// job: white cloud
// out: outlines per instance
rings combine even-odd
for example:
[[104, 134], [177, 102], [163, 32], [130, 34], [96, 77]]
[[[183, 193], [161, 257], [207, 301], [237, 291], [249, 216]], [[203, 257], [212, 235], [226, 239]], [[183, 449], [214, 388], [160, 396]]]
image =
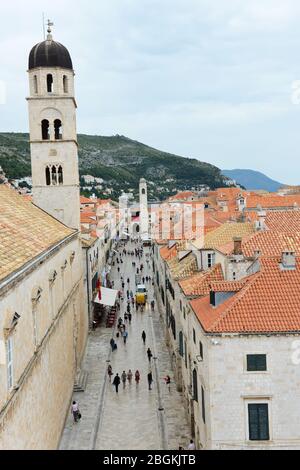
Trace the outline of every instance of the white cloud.
[[[45, 8], [45, 15], [55, 21], [54, 37], [69, 48], [75, 67], [78, 108], [78, 131], [105, 134], [122, 133], [134, 138], [175, 153], [196, 156], [221, 166], [232, 167], [257, 165], [258, 170], [266, 167], [270, 176], [278, 171], [274, 162], [274, 154], [283, 162], [280, 176], [288, 182], [299, 182], [295, 167], [295, 151], [299, 146], [299, 108], [291, 103], [291, 88], [293, 81], [300, 80], [299, 37], [300, 5], [299, 0], [228, 0], [224, 1], [198, 0], [84, 0], [52, 0]], [[39, 0], [12, 0], [1, 5], [0, 53], [1, 59], [0, 79], [7, 85], [7, 103], [0, 106], [0, 130], [27, 130], [27, 109], [25, 99], [28, 89], [26, 71], [28, 55], [31, 47], [42, 38], [42, 8]]]

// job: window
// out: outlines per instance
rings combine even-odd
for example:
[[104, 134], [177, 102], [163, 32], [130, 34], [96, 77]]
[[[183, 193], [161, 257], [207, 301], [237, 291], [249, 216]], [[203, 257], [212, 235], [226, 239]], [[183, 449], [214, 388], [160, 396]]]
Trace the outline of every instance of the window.
[[196, 333], [194, 328], [193, 330], [193, 341], [195, 345], [196, 343]]
[[197, 372], [195, 368], [193, 371], [193, 398], [197, 403], [198, 401], [198, 389]]
[[142, 189], [142, 195], [145, 195], [146, 194], [146, 190], [144, 189]]
[[269, 440], [269, 425], [268, 408], [268, 404], [248, 404], [249, 433], [249, 440], [254, 441]]
[[210, 267], [214, 266], [215, 262], [215, 253], [209, 253], [207, 256], [208, 268], [212, 268]]
[[204, 358], [203, 353], [203, 345], [201, 341], [199, 342], [199, 346], [200, 356], [201, 360], [203, 360], [203, 356]]
[[7, 384], [8, 390], [12, 389], [13, 385], [13, 339], [11, 338], [9, 338], [6, 343], [7, 364]]
[[179, 353], [181, 357], [184, 357], [184, 349], [183, 334], [181, 331], [179, 334]]
[[184, 306], [183, 311], [183, 316], [185, 320], [186, 318], [186, 310]]
[[202, 418], [205, 425], [206, 420], [205, 411], [205, 392], [202, 386], [201, 389], [201, 400], [202, 404], [201, 402], [202, 408]]
[[54, 122], [54, 126], [55, 140], [61, 140], [62, 138], [62, 124], [61, 120], [57, 119]]
[[182, 301], [180, 299], [180, 311], [182, 311]]
[[52, 93], [53, 91], [53, 78], [52, 74], [48, 74], [47, 77], [47, 91], [48, 93]]
[[68, 79], [66, 75], [64, 75], [63, 78], [63, 87], [64, 93], [68, 93]]
[[187, 347], [187, 342], [185, 339], [184, 346], [184, 350], [185, 362], [185, 366], [187, 370], [188, 367], [188, 362]]
[[58, 169], [58, 183], [59, 185], [63, 185], [63, 171], [62, 166], [59, 166]]
[[48, 167], [46, 167], [46, 185], [49, 186], [51, 185], [51, 181], [50, 168]]
[[247, 371], [266, 371], [267, 369], [266, 355], [264, 354], [256, 354], [254, 355], [247, 355]]
[[33, 79], [34, 89], [34, 93], [37, 94], [38, 92], [38, 84], [37, 77], [35, 74]]
[[49, 128], [49, 121], [47, 120], [42, 120], [41, 126], [42, 130], [42, 140], [48, 140], [50, 139]]
[[45, 170], [46, 181], [46, 185], [48, 186], [52, 186], [63, 185], [64, 181], [63, 174], [63, 167], [60, 165], [48, 165]]

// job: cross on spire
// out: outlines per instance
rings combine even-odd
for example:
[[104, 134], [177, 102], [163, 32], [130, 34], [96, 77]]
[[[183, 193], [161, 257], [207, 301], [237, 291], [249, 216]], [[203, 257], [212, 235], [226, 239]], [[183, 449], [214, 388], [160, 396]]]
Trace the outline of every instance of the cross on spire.
[[53, 39], [52, 36], [52, 31], [51, 27], [54, 26], [54, 23], [48, 19], [47, 25], [48, 25], [47, 33], [48, 32], [47, 40], [51, 40]]

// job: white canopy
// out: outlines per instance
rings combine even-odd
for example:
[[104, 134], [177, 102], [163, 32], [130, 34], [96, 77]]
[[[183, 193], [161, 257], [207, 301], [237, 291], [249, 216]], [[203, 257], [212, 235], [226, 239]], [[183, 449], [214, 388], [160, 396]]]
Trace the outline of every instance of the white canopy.
[[94, 303], [96, 303], [108, 306], [114, 306], [115, 304], [118, 293], [118, 290], [109, 289], [105, 287], [101, 287], [101, 300], [99, 300], [98, 293], [96, 296], [94, 300]]

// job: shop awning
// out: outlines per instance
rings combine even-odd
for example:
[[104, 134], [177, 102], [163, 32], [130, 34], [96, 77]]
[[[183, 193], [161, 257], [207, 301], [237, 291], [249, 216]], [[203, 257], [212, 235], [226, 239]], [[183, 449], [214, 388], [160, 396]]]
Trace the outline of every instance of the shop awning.
[[113, 306], [115, 305], [118, 293], [118, 290], [110, 289], [109, 289], [105, 287], [101, 287], [101, 300], [99, 300], [98, 293], [96, 296], [94, 300], [94, 303], [96, 303], [108, 306]]

